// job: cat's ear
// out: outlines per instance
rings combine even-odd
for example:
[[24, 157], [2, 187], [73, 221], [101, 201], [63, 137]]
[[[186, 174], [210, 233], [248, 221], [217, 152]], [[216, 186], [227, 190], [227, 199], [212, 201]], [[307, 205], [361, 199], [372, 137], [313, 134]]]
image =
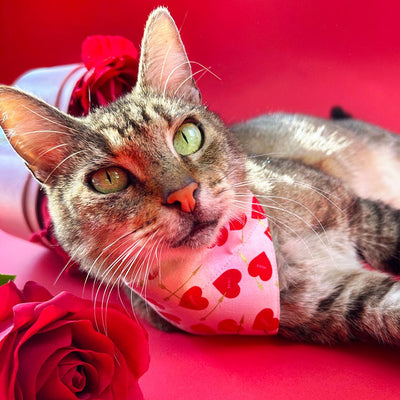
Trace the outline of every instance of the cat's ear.
[[16, 151], [25, 161], [28, 167], [40, 182], [46, 182], [50, 176], [60, 167], [70, 152], [69, 143], [69, 139], [72, 129], [72, 119], [55, 108], [40, 100], [28, 94], [14, 88], [4, 86], [0, 86], [0, 125], [10, 143]]
[[192, 70], [183, 44], [180, 37], [179, 32], [174, 21], [166, 8], [160, 7], [153, 11], [148, 18], [142, 41], [138, 78], [138, 86], [143, 88], [150, 87], [160, 94], [175, 97], [179, 97], [197, 104], [201, 102], [201, 96], [192, 76]]

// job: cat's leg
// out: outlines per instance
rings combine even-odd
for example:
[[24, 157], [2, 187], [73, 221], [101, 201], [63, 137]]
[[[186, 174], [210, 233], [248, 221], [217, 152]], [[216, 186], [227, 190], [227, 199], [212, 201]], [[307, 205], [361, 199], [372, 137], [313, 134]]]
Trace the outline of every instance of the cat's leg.
[[[321, 255], [319, 262], [305, 255], [303, 260], [299, 256], [296, 264], [289, 264], [281, 265], [280, 271], [281, 289], [281, 316], [280, 333], [284, 336], [295, 340], [330, 344], [354, 340], [373, 341], [389, 344], [400, 345], [400, 283], [383, 272], [366, 270], [361, 265], [353, 249], [350, 246], [340, 252], [337, 246], [335, 250], [320, 249], [326, 253]], [[288, 243], [287, 246], [292, 246], [291, 253], [295, 250], [296, 244]], [[331, 258], [332, 250], [336, 256]], [[302, 250], [300, 244], [297, 250]]]

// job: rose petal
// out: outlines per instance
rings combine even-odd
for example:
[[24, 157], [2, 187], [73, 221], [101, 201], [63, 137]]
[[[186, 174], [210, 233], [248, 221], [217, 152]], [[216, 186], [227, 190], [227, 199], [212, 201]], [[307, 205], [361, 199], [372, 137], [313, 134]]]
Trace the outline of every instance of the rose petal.
[[82, 360], [80, 365], [85, 366], [85, 372], [87, 376], [87, 386], [91, 393], [95, 393], [102, 394], [111, 384], [115, 384], [114, 378], [115, 376], [115, 355], [96, 352], [85, 350], [80, 351], [75, 351], [74, 355], [79, 357]]
[[15, 330], [24, 327], [28, 324], [35, 320], [35, 308], [39, 303], [22, 303], [18, 304], [13, 307], [13, 329]]
[[[37, 384], [41, 388], [55, 366], [69, 358], [73, 352], [73, 357], [78, 357], [81, 362], [96, 366], [96, 373], [99, 377], [94, 384], [93, 379], [89, 380], [94, 388], [95, 385], [100, 394], [111, 382], [111, 378], [114, 374], [114, 357], [115, 347], [109, 338], [99, 332], [95, 331], [90, 321], [80, 320], [78, 321], [64, 321], [71, 334], [71, 345], [66, 344], [65, 351], [57, 351], [51, 358], [45, 362], [40, 372]], [[54, 333], [51, 330], [49, 334]]]
[[18, 368], [18, 364], [17, 366], [14, 365], [13, 356], [16, 340], [17, 342], [17, 333], [13, 331], [4, 341], [4, 345], [3, 349], [0, 349], [1, 354], [0, 373], [0, 399], [11, 399], [16, 398], [15, 393], [15, 373], [13, 377], [13, 371]]
[[78, 315], [74, 317], [78, 319], [71, 325], [72, 333], [74, 339], [74, 343], [77, 348], [88, 349], [94, 351], [107, 353], [112, 354], [114, 353], [114, 344], [111, 339], [111, 338], [94, 329], [94, 324], [87, 317], [83, 315], [80, 319]]
[[130, 55], [125, 54], [108, 58], [90, 67], [83, 77], [76, 85], [72, 94], [69, 106], [68, 112], [75, 116], [86, 115], [90, 110], [99, 106], [107, 105], [121, 96], [131, 91], [137, 80], [138, 64], [137, 60]]
[[44, 400], [52, 400], [56, 397], [57, 399], [68, 400], [77, 400], [75, 393], [72, 393], [68, 387], [62, 382], [59, 376], [59, 372], [57, 368], [54, 368], [51, 374], [47, 380], [45, 385], [37, 391], [37, 398]]
[[[34, 314], [31, 319], [29, 328], [25, 331], [20, 339], [20, 345], [24, 344], [23, 343], [46, 327], [48, 330], [50, 325], [54, 322], [65, 316], [67, 311], [49, 304], [47, 308], [42, 308], [40, 313], [38, 313], [36, 308]], [[17, 309], [18, 313], [21, 314], [21, 309]], [[26, 303], [27, 306], [31, 303]]]
[[137, 58], [138, 53], [132, 42], [125, 38], [120, 36], [102, 36], [90, 36], [86, 38], [82, 44], [82, 52], [81, 57], [87, 69], [90, 69], [99, 64], [103, 63], [111, 58], [129, 55], [133, 58]]
[[[18, 358], [19, 364], [17, 378], [27, 399], [36, 393], [37, 389], [43, 386], [43, 382], [47, 380], [50, 374], [41, 368], [49, 358], [61, 348], [66, 348], [70, 349], [72, 338], [71, 330], [69, 326], [64, 326], [52, 331], [40, 334], [34, 336], [24, 343], [16, 348], [15, 352]], [[56, 363], [51, 366], [53, 370], [57, 365]], [[38, 376], [40, 370], [40, 378]]]
[[0, 300], [1, 298], [0, 307], [0, 321], [3, 321], [8, 318], [12, 316], [12, 307], [22, 301], [22, 294], [16, 286], [14, 282], [12, 280], [6, 284], [0, 286]]
[[50, 300], [53, 297], [48, 290], [43, 287], [32, 281], [28, 281], [25, 285], [23, 289], [24, 302], [42, 302]]
[[[18, 400], [53, 399], [56, 392], [59, 399], [76, 399], [75, 392], [80, 398], [113, 399], [128, 399], [128, 393], [135, 393], [135, 398], [143, 399], [136, 378], [142, 375], [148, 367], [149, 359], [147, 337], [144, 330], [119, 307], [109, 305], [106, 312], [101, 308], [97, 308], [90, 300], [84, 300], [65, 292], [50, 299], [48, 291], [31, 282], [25, 289], [19, 304], [10, 303], [13, 313], [6, 311], [8, 318], [0, 321], [0, 360], [0, 397]], [[9, 290], [19, 293], [15, 286]]]
[[[108, 308], [104, 316], [104, 311], [100, 309], [96, 309], [97, 317], [98, 321], [105, 320], [104, 327], [99, 327], [99, 331], [106, 331], [107, 335], [118, 348], [124, 356], [131, 372], [138, 378], [148, 369], [150, 360], [148, 347], [147, 334], [143, 327], [138, 324], [130, 317], [120, 310], [115, 307], [113, 308]], [[80, 314], [80, 318], [84, 319], [88, 317], [85, 310]], [[135, 343], [141, 343], [141, 346], [133, 345]]]
[[75, 363], [72, 365], [68, 365], [69, 369], [66, 369], [67, 365], [63, 364], [62, 367], [60, 364], [60, 376], [63, 383], [69, 388], [71, 392], [76, 393], [82, 392], [85, 390], [87, 381], [85, 372], [84, 371], [84, 367], [80, 364]]
[[[137, 381], [133, 381], [131, 386], [129, 389], [127, 396], [128, 399], [143, 400], [143, 394]], [[113, 397], [116, 399], [119, 397]]]

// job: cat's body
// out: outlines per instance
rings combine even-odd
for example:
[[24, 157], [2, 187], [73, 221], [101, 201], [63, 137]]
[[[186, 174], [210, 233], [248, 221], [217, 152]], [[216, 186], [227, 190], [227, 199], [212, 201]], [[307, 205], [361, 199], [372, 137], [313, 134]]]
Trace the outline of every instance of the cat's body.
[[399, 205], [398, 188], [394, 183], [400, 178], [398, 170], [400, 138], [396, 135], [360, 121], [350, 120], [331, 121], [299, 115], [274, 114], [257, 118], [231, 128], [250, 155], [247, 165], [248, 175], [253, 190], [260, 198], [269, 217], [278, 259], [282, 308], [281, 333], [292, 338], [328, 342], [341, 341], [358, 337], [386, 342], [399, 334], [399, 315], [400, 285], [386, 274], [365, 269], [364, 260], [378, 270], [399, 274], [399, 259], [400, 212], [391, 206]]
[[[398, 183], [400, 137], [363, 123], [351, 120], [329, 121], [302, 116], [280, 115], [265, 116], [233, 127], [232, 131], [249, 155], [245, 156], [235, 138], [216, 116], [200, 104], [200, 96], [192, 78], [190, 67], [176, 28], [166, 10], [160, 8], [151, 15], [144, 35], [138, 82], [132, 93], [106, 108], [98, 110], [82, 120], [69, 117], [33, 98], [10, 88], [0, 88], [1, 123], [11, 143], [46, 190], [57, 240], [82, 267], [93, 276], [113, 285], [125, 280], [146, 279], [162, 263], [171, 268], [188, 258], [196, 259], [215, 240], [221, 227], [241, 212], [243, 197], [248, 189], [254, 192], [268, 216], [277, 257], [281, 292], [281, 334], [300, 340], [330, 343], [358, 338], [400, 345], [400, 284], [383, 271], [399, 273], [400, 236], [400, 203]], [[364, 269], [364, 260], [369, 263], [376, 271]]]
[[349, 118], [333, 120], [329, 120], [301, 115], [280, 113], [258, 117], [245, 123], [234, 126], [231, 130], [240, 141], [244, 150], [251, 155], [268, 155], [279, 158], [288, 158], [299, 161], [322, 171], [341, 180], [359, 196], [376, 200], [382, 200], [395, 207], [400, 208], [400, 188], [392, 183], [398, 181], [400, 165], [400, 142], [396, 135], [367, 123]]

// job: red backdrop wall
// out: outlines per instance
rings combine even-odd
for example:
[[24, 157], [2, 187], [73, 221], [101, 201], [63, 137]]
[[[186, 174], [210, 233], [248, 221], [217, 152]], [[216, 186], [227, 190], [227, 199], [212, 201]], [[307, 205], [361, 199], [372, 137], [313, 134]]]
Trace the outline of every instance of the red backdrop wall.
[[24, 1], [25, 0], [0, 1], [0, 51], [1, 57], [0, 82], [9, 84], [20, 74], [31, 68], [69, 63], [79, 61], [81, 41], [89, 34], [117, 34], [125, 36], [139, 46], [146, 15], [159, 4], [167, 5], [181, 30], [190, 59], [202, 63], [219, 76], [219, 80], [208, 74], [201, 79], [199, 84], [206, 102], [229, 122], [245, 118], [268, 111], [281, 110], [327, 116], [331, 105], [341, 104], [358, 117], [377, 123], [391, 129], [400, 131], [398, 108], [400, 101], [400, 76], [398, 66], [400, 62], [399, 20], [400, 4], [397, 0], [385, 1], [336, 0], [331, 2], [314, 0], [192, 1], [173, 0], [169, 1], [95, 0], [59, 2], [48, 0]]

